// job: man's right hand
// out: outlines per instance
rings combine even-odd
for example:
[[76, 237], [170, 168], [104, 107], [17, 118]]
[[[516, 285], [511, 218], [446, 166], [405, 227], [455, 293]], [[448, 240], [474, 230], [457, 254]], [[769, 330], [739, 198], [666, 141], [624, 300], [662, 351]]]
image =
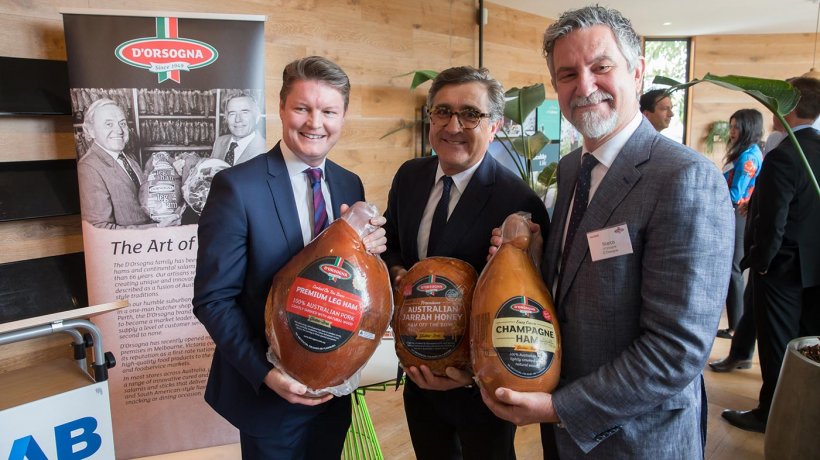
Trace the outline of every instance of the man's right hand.
[[399, 265], [395, 265], [389, 269], [390, 277], [394, 288], [397, 286], [403, 277], [407, 272], [407, 271], [404, 267]]
[[316, 397], [306, 395], [307, 387], [303, 384], [286, 375], [277, 368], [273, 367], [264, 378], [264, 383], [272, 390], [287, 401], [293, 404], [300, 404], [310, 406], [318, 405], [329, 401], [333, 396], [332, 394]]
[[[529, 229], [534, 239], [532, 244], [530, 244], [530, 256], [536, 265], [537, 267], [541, 260], [543, 247], [543, 239], [540, 234], [540, 225], [531, 221], [529, 223]], [[491, 233], [490, 246], [488, 251], [487, 260], [489, 260], [497, 251], [503, 242], [501, 228], [494, 228]]]

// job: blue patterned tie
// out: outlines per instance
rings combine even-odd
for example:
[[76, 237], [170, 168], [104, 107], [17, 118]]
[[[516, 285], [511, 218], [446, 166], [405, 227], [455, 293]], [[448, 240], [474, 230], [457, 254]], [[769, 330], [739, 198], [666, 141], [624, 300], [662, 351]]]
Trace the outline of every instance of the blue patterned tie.
[[326, 205], [322, 191], [321, 186], [322, 170], [318, 168], [310, 168], [305, 171], [308, 175], [311, 184], [313, 200], [312, 199], [313, 209], [313, 237], [317, 236], [323, 230], [328, 226], [328, 216], [326, 210]]
[[441, 179], [443, 187], [442, 195], [435, 209], [432, 219], [428, 241], [427, 254], [428, 257], [434, 255], [434, 251], [442, 235], [448, 219], [450, 191], [453, 184], [453, 179], [449, 176], [443, 176]]
[[[579, 175], [576, 184], [575, 195], [563, 249], [562, 254], [560, 274], [563, 275], [564, 269], [572, 244], [573, 239], [584, 214], [588, 204], [591, 181], [591, 171], [598, 163], [597, 159], [592, 155], [586, 152], [583, 157]], [[559, 275], [559, 286], [561, 277]]]

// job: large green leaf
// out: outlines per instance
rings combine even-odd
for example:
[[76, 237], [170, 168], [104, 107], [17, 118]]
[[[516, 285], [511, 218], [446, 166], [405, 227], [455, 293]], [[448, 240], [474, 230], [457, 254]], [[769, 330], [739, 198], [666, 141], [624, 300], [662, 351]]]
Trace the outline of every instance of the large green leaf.
[[513, 148], [520, 156], [524, 157], [528, 160], [532, 160], [550, 141], [544, 133], [540, 131], [538, 131], [531, 135], [519, 137], [512, 140], [512, 144]]
[[790, 113], [796, 106], [799, 99], [799, 93], [788, 83], [782, 80], [776, 80], [733, 75], [718, 76], [707, 73], [701, 80], [695, 79], [685, 83], [680, 83], [668, 77], [658, 76], [654, 78], [653, 83], [672, 86], [669, 91], [680, 90], [704, 81], [712, 83], [725, 88], [746, 93], [761, 103], [772, 112], [782, 115]]
[[432, 70], [418, 70], [410, 73], [414, 74], [413, 75], [413, 79], [411, 85], [411, 90], [416, 89], [420, 85], [429, 80], [435, 79], [439, 72]]
[[521, 88], [514, 87], [505, 93], [505, 97], [508, 99], [505, 105], [504, 114], [505, 118], [512, 120], [517, 124], [521, 125], [528, 115], [545, 101], [545, 92], [543, 83], [539, 83]]
[[557, 177], [556, 173], [558, 165], [558, 162], [553, 162], [545, 167], [538, 175], [537, 181], [546, 187], [548, 187], [556, 182]]

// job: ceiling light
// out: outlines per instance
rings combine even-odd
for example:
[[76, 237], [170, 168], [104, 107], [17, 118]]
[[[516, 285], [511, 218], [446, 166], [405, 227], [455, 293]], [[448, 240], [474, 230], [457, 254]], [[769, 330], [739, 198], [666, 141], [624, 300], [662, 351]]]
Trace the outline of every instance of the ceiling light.
[[672, 24], [671, 22], [665, 22], [661, 25], [666, 26], [668, 26]]

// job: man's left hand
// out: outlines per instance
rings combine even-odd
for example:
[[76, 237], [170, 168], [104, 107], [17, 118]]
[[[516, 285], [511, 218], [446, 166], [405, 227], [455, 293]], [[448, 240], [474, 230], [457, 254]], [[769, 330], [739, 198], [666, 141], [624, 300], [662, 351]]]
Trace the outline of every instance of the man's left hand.
[[445, 368], [446, 376], [438, 376], [432, 373], [428, 366], [422, 365], [419, 367], [411, 366], [405, 370], [406, 373], [416, 385], [423, 389], [440, 391], [444, 391], [466, 386], [473, 384], [472, 375], [465, 371], [452, 367]]
[[539, 392], [519, 392], [504, 388], [497, 388], [495, 394], [497, 401], [489, 397], [485, 389], [481, 388], [482, 398], [487, 406], [496, 416], [520, 426], [528, 425], [534, 423], [558, 423], [559, 419], [553, 407], [551, 394]]

